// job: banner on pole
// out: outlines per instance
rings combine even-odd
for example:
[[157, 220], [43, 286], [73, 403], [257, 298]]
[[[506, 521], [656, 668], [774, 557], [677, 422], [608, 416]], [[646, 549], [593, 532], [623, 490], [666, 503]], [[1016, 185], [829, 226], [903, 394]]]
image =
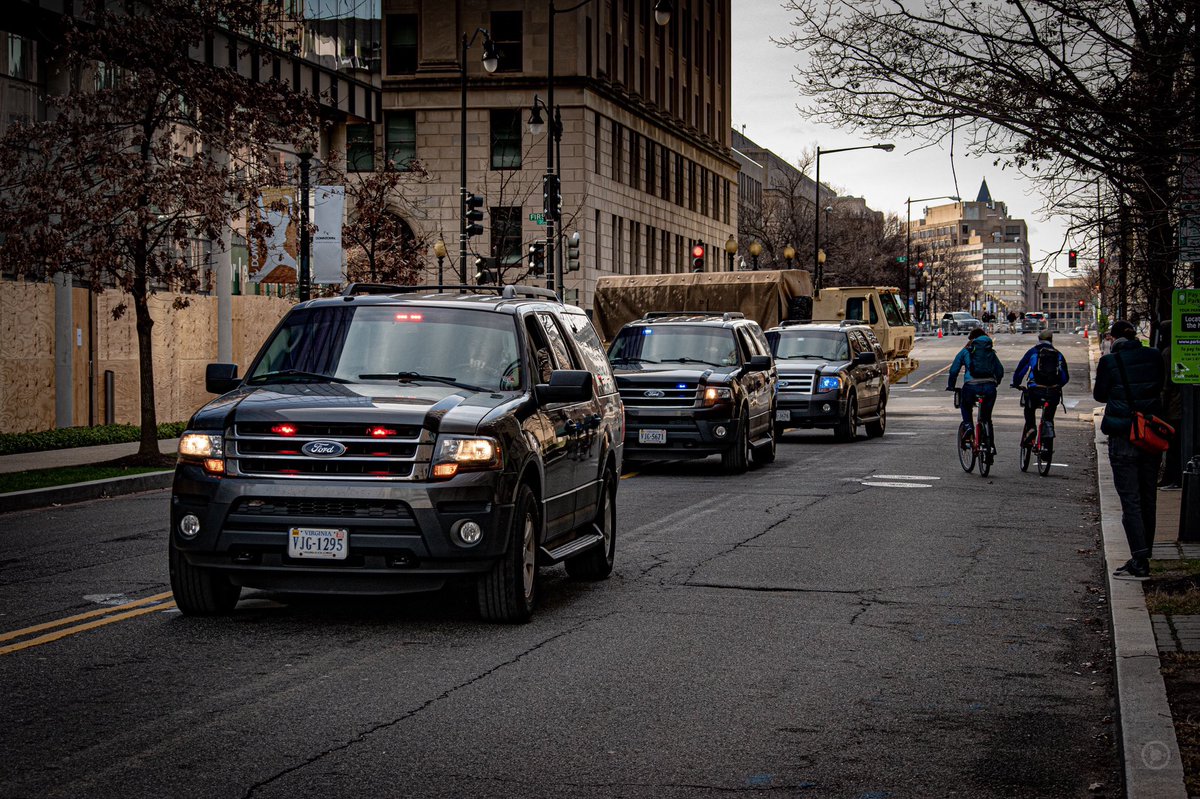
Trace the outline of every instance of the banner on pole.
[[270, 232], [260, 236], [253, 235], [249, 237], [250, 259], [248, 279], [249, 283], [296, 283], [298, 272], [299, 238], [299, 215], [295, 189], [291, 187], [264, 188], [259, 198], [257, 209], [258, 220], [270, 226]]
[[315, 207], [311, 217], [316, 229], [312, 239], [311, 264], [312, 281], [316, 284], [339, 284], [345, 282], [344, 253], [342, 242], [342, 228], [344, 216], [345, 190], [343, 186], [318, 186], [313, 193]]

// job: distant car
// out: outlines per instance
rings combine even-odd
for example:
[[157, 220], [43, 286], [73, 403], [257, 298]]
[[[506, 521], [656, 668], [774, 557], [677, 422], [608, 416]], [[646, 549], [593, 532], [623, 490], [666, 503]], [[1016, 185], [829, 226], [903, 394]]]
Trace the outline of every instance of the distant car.
[[1022, 317], [1020, 333], [1036, 333], [1048, 329], [1048, 322], [1045, 312], [1028, 312]]
[[983, 323], [968, 312], [961, 312], [950, 312], [944, 313], [941, 322], [942, 331], [949, 334], [966, 334], [976, 327], [982, 327]]

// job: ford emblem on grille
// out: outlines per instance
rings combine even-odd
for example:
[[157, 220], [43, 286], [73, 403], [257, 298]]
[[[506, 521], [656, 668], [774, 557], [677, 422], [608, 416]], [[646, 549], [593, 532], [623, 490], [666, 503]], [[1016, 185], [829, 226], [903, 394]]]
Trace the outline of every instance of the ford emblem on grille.
[[342, 444], [336, 441], [324, 440], [316, 440], [307, 443], [301, 448], [303, 453], [311, 457], [320, 458], [334, 458], [340, 456], [346, 452], [346, 447]]
[[650, 398], [661, 398], [665, 396], [665, 392], [661, 390], [654, 389], [644, 391], [644, 396]]
[[782, 388], [780, 389], [786, 388], [790, 385], [788, 381], [779, 381], [778, 384], [778, 388]]

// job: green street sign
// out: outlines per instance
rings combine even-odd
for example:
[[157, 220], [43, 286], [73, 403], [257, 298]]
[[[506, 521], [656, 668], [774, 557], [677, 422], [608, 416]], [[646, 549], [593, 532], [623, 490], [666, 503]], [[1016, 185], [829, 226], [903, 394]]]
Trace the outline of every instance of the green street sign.
[[1200, 290], [1174, 290], [1172, 294], [1172, 336], [1170, 358], [1171, 363], [1170, 376], [1175, 384], [1200, 385]]
[[534, 222], [540, 226], [544, 226], [546, 224], [544, 212], [531, 212], [528, 216], [529, 220]]
[[902, 264], [906, 264], [908, 260], [907, 256], [897, 256], [895, 260], [898, 263]]

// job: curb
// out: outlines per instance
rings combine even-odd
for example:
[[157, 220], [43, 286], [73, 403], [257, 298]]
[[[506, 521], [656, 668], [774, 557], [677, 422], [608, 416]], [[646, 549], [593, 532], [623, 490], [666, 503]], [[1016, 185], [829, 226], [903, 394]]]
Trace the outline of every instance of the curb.
[[52, 487], [0, 494], [0, 513], [48, 507], [53, 505], [66, 504], [167, 488], [172, 485], [174, 470], [159, 471], [124, 477], [118, 477]]
[[1111, 572], [1130, 557], [1121, 521], [1121, 506], [1113, 484], [1111, 468], [1104, 454], [1106, 437], [1100, 432], [1101, 409], [1094, 416], [1098, 486], [1106, 579], [1110, 604], [1119, 718], [1127, 798], [1132, 799], [1188, 799], [1173, 719], [1168, 702], [1156, 643], [1141, 582], [1113, 579]]

